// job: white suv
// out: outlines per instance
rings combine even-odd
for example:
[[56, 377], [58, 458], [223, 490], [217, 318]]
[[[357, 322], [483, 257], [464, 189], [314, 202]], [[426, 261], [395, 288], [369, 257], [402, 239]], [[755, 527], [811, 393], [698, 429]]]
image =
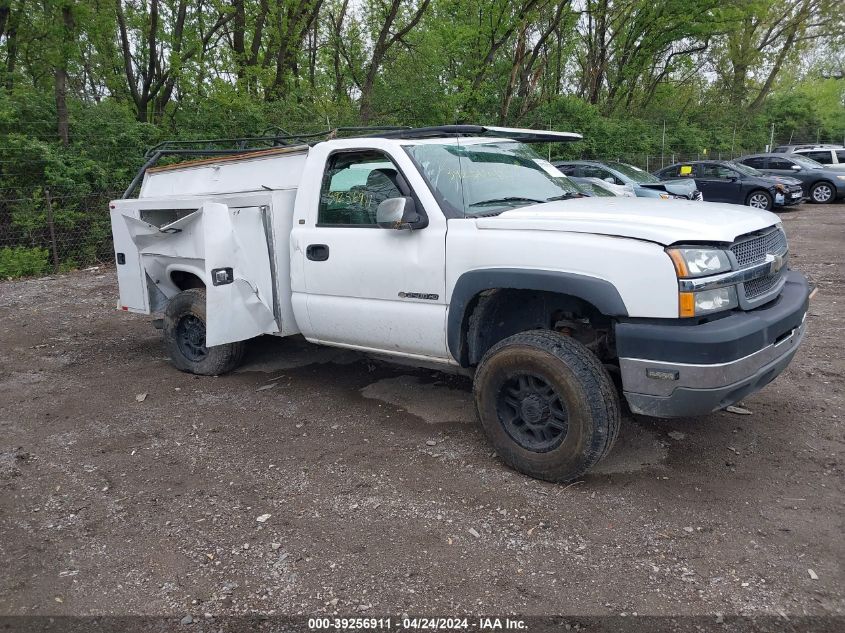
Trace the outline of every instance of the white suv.
[[775, 152], [782, 152], [798, 154], [814, 160], [828, 168], [845, 170], [845, 147], [841, 145], [802, 145], [800, 146], [788, 146], [776, 148]]

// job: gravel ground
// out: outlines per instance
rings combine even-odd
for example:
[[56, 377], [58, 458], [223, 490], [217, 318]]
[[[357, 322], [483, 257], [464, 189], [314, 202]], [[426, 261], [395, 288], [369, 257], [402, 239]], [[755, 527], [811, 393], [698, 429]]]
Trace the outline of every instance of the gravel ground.
[[821, 289], [810, 308], [808, 337], [786, 374], [742, 403], [752, 415], [722, 412], [698, 419], [627, 418], [612, 454], [584, 479], [566, 487], [531, 480], [504, 467], [491, 452], [475, 422], [467, 378], [383, 363], [357, 354], [268, 337], [253, 342], [243, 370], [225, 377], [196, 377], [174, 371], [148, 318], [115, 312], [116, 282], [111, 267], [34, 280], [0, 283], [0, 615], [162, 614], [175, 618], [247, 614], [370, 615], [484, 613], [612, 615], [845, 615], [843, 524], [843, 373], [845, 206], [805, 206], [782, 214], [792, 245], [792, 266], [809, 274]]

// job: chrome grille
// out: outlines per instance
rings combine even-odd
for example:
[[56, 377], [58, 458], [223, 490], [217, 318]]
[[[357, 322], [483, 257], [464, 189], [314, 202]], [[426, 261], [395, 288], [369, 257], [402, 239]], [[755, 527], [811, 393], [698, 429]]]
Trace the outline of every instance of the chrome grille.
[[755, 279], [744, 283], [744, 292], [746, 300], [752, 300], [765, 294], [775, 287], [782, 277], [782, 271]]
[[730, 249], [734, 255], [740, 267], [744, 267], [765, 261], [767, 254], [782, 254], [786, 252], [787, 248], [785, 233], [779, 229], [765, 234], [735, 243]]

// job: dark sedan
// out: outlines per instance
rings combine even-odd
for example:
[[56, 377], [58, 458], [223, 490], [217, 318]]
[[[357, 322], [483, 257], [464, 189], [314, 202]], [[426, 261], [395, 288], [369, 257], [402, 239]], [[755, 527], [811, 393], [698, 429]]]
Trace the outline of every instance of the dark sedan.
[[802, 183], [805, 196], [815, 203], [833, 203], [838, 198], [845, 197], [845, 172], [827, 168], [822, 164], [798, 154], [770, 153], [762, 153], [742, 157], [736, 160], [769, 175], [796, 178]]
[[740, 204], [766, 210], [779, 206], [788, 206], [800, 203], [803, 199], [803, 191], [800, 181], [793, 178], [787, 178], [768, 176], [746, 165], [729, 161], [706, 160], [680, 163], [675, 164], [655, 172], [658, 177], [666, 179], [677, 178], [693, 178], [706, 201]]

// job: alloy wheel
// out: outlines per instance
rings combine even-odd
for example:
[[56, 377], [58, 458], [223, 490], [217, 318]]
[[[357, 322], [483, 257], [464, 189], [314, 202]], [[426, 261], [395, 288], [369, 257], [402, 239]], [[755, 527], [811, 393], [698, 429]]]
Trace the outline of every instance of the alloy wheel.
[[824, 184], [820, 184], [815, 187], [813, 191], [813, 197], [814, 201], [821, 203], [825, 203], [829, 201], [832, 197], [833, 193], [829, 185]]
[[756, 193], [751, 196], [749, 200], [749, 206], [760, 209], [767, 210], [769, 207], [769, 200], [765, 194], [760, 193]]

